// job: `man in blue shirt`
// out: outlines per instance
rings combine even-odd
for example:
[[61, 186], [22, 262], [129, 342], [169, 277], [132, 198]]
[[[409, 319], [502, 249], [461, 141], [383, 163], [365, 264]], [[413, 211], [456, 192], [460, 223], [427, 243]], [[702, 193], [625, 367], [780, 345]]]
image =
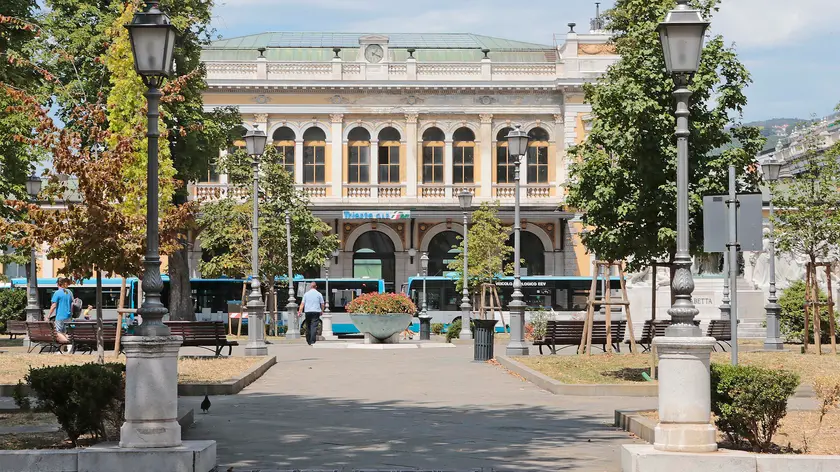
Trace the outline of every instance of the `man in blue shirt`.
[[319, 320], [324, 308], [324, 298], [317, 289], [317, 283], [311, 282], [309, 291], [306, 292], [299, 307], [298, 315], [305, 313], [305, 323], [307, 334], [307, 343], [311, 346], [317, 341], [317, 329]]
[[70, 343], [66, 335], [67, 324], [71, 318], [73, 299], [73, 293], [67, 288], [69, 285], [69, 279], [63, 278], [58, 280], [58, 290], [52, 295], [49, 317], [55, 316], [55, 327], [57, 340], [62, 343]]

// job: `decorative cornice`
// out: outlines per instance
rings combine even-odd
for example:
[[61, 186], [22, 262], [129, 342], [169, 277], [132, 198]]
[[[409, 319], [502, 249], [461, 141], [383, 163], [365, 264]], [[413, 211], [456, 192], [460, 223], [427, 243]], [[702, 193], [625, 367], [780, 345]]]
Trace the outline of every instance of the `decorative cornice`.
[[331, 122], [334, 123], [342, 123], [344, 115], [342, 114], [330, 114]]
[[405, 115], [405, 119], [407, 124], [416, 124], [418, 119], [419, 115], [418, 113], [406, 113]]
[[617, 55], [616, 49], [614, 44], [605, 44], [578, 44], [578, 55]]
[[255, 115], [254, 113], [254, 118], [255, 122], [260, 123], [266, 123], [268, 120], [268, 114], [266, 113], [256, 113]]
[[479, 114], [480, 122], [483, 124], [492, 124], [493, 114]]

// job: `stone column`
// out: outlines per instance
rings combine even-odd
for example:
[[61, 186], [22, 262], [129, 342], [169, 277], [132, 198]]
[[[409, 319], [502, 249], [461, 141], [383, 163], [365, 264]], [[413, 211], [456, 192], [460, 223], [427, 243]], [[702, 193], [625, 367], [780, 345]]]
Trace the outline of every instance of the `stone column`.
[[181, 445], [181, 428], [177, 420], [178, 351], [183, 339], [179, 336], [130, 336], [122, 339], [126, 357], [125, 421], [120, 432], [120, 447], [127, 448], [133, 447], [148, 448], [177, 447]]
[[479, 159], [481, 163], [480, 174], [480, 188], [476, 194], [483, 198], [488, 198], [492, 197], [492, 172], [494, 164], [493, 155], [492, 114], [479, 114], [481, 124], [479, 134]]
[[446, 139], [444, 142], [445, 146], [444, 151], [444, 184], [446, 185], [445, 194], [447, 199], [453, 199], [453, 193], [452, 189], [453, 181], [453, 143], [452, 139]]
[[418, 175], [418, 162], [417, 147], [418, 138], [417, 136], [418, 114], [414, 113], [408, 113], [405, 115], [406, 123], [406, 135], [404, 139], [406, 143], [406, 155], [404, 160], [401, 164], [406, 166], [406, 197], [416, 197], [417, 193]]
[[710, 377], [710, 354], [715, 344], [714, 338], [702, 337], [661, 337], [653, 339], [659, 358], [659, 411], [660, 423], [656, 426], [654, 446], [658, 450], [678, 452], [709, 452], [717, 450], [716, 429], [710, 422], [711, 406]]
[[343, 139], [342, 128], [343, 114], [330, 114], [332, 123], [331, 134], [332, 137], [331, 142], [331, 197], [336, 198], [340, 198], [343, 194], [342, 190], [343, 180]]
[[[555, 182], [559, 183], [563, 183], [567, 182], [567, 170], [568, 170], [565, 141], [565, 122], [563, 114], [558, 113], [554, 115], [555, 122], [554, 133], [555, 149], [556, 147], [555, 158]], [[558, 197], [564, 197], [563, 188], [558, 188]]]
[[[254, 123], [255, 127], [256, 127], [264, 132], [268, 133], [268, 113], [256, 113], [254, 116]], [[268, 136], [268, 139], [271, 139], [271, 136]]]
[[301, 139], [297, 139], [295, 142], [294, 171], [294, 178], [295, 184], [299, 185], [303, 183], [303, 140], [301, 135]]
[[372, 139], [370, 142], [370, 177], [369, 181], [371, 185], [371, 198], [378, 198], [378, 156], [379, 144], [378, 140]]

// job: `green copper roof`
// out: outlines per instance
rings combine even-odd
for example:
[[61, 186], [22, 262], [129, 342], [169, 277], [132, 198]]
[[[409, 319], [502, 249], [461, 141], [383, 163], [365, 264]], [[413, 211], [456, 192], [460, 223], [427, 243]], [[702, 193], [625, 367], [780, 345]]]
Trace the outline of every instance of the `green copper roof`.
[[[414, 57], [421, 62], [469, 62], [478, 61], [485, 56], [481, 49], [490, 49], [489, 58], [499, 62], [556, 62], [556, 52], [553, 46], [464, 33], [433, 33], [429, 34], [398, 33], [394, 34], [380, 34], [389, 38], [388, 44], [394, 61], [403, 61], [410, 56], [406, 49], [415, 48]], [[266, 47], [265, 57], [269, 60], [278, 61], [330, 61], [334, 56], [333, 48], [341, 48], [339, 55], [343, 60], [353, 61], [358, 57], [359, 38], [372, 34], [360, 33], [271, 32], [214, 41], [202, 51], [202, 60], [254, 60], [258, 55], [257, 48]]]

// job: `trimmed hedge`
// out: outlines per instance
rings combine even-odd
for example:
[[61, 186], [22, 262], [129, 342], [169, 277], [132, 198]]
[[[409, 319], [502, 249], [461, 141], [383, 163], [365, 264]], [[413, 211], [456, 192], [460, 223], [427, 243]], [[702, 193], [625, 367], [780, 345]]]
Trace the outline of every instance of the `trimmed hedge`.
[[124, 416], [124, 378], [125, 364], [111, 363], [102, 365], [90, 363], [82, 365], [64, 365], [31, 369], [24, 378], [38, 402], [35, 408], [53, 413], [75, 447], [79, 437], [85, 434], [90, 434], [97, 438], [108, 440], [108, 429], [117, 429]]
[[788, 400], [794, 393], [800, 382], [799, 375], [790, 371], [766, 369], [752, 366], [720, 364], [711, 364], [711, 383], [712, 409], [717, 427], [736, 445], [742, 444], [746, 441], [754, 452], [768, 452], [772, 444], [772, 439], [786, 413]]

